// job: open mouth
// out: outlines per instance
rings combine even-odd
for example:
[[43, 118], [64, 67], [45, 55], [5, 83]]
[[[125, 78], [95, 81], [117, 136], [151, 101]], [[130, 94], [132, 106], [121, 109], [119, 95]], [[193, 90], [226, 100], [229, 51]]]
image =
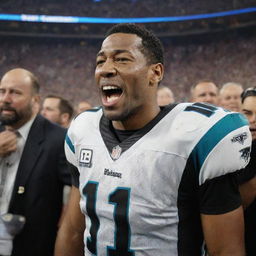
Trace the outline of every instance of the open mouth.
[[120, 87], [112, 85], [107, 85], [102, 87], [102, 92], [104, 97], [104, 101], [107, 103], [113, 103], [117, 100], [119, 99], [123, 92], [123, 91]]

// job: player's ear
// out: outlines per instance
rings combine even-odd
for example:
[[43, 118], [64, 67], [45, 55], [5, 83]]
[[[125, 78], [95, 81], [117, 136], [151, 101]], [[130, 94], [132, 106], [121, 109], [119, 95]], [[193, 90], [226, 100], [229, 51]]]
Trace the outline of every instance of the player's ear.
[[159, 83], [163, 78], [164, 71], [164, 67], [163, 64], [159, 63], [155, 64], [151, 64], [150, 66], [150, 70], [149, 85], [151, 86], [156, 85], [160, 84]]

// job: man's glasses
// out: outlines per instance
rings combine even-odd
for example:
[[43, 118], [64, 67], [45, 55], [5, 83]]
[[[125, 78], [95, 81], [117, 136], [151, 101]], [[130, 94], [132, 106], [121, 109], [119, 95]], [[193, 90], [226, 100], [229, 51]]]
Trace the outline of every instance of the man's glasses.
[[245, 98], [249, 97], [250, 96], [256, 96], [256, 87], [251, 87], [246, 89], [242, 92], [241, 97], [242, 104], [244, 102]]

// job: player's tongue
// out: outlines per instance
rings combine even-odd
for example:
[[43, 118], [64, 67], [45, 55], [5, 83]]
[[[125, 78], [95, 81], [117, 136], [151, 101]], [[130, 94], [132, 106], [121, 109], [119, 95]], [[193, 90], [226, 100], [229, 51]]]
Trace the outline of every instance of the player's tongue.
[[122, 93], [122, 89], [116, 86], [112, 86], [110, 85], [108, 86], [104, 86], [103, 88], [103, 92], [104, 98], [102, 99], [106, 102], [104, 103], [111, 104], [115, 104], [115, 103], [120, 97]]
[[121, 96], [119, 95], [111, 95], [106, 97], [108, 103], [114, 102], [116, 100]]

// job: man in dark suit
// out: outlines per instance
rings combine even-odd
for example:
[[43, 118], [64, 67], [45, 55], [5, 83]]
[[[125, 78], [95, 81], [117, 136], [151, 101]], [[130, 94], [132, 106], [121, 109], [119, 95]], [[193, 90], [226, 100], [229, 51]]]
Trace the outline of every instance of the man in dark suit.
[[[0, 134], [0, 172], [1, 176], [0, 191], [0, 214], [10, 213], [24, 216], [26, 221], [24, 226], [20, 233], [15, 236], [13, 242], [12, 256], [52, 256], [54, 247], [58, 223], [62, 208], [63, 188], [64, 184], [70, 184], [70, 177], [65, 156], [63, 147], [66, 130], [52, 123], [38, 114], [38, 108], [40, 99], [39, 94], [39, 84], [37, 79], [32, 73], [27, 70], [18, 68], [11, 70], [4, 75], [0, 83], [0, 119], [2, 132]], [[2, 177], [5, 171], [5, 179]]]

